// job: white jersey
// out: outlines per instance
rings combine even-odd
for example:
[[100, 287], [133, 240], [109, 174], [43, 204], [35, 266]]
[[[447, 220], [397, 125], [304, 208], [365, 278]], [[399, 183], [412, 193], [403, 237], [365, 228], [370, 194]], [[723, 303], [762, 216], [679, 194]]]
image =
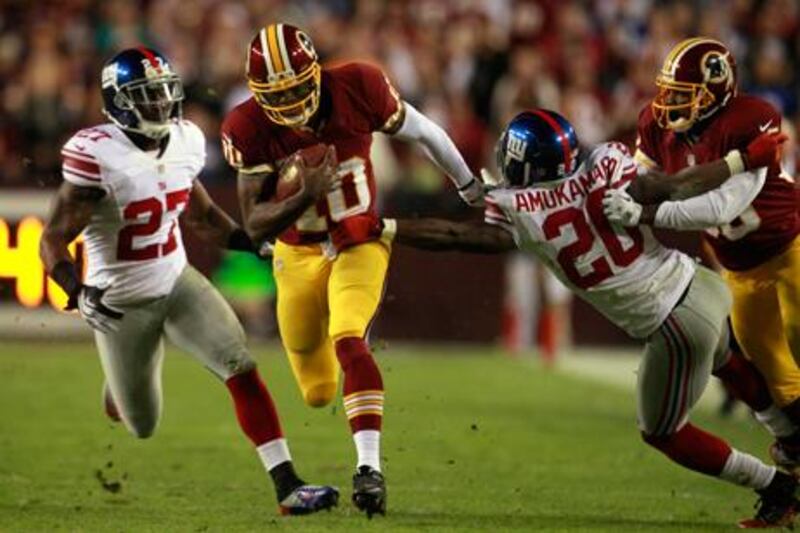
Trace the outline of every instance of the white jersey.
[[608, 187], [621, 187], [636, 176], [636, 165], [624, 145], [615, 142], [597, 146], [574, 174], [556, 182], [525, 189], [497, 189], [488, 194], [485, 221], [508, 229], [520, 249], [534, 253], [569, 287], [632, 337], [643, 338], [656, 330], [667, 317], [691, 282], [696, 267], [691, 258], [676, 250], [666, 248], [657, 241], [647, 227], [631, 228], [613, 227], [604, 215], [602, 205], [603, 194]]
[[163, 154], [142, 151], [115, 125], [105, 124], [79, 131], [64, 146], [62, 151], [64, 179], [77, 186], [99, 188], [106, 192], [84, 232], [85, 249], [88, 254], [88, 270], [85, 283], [109, 289], [105, 296], [110, 305], [132, 303], [167, 295], [187, 263], [178, 218], [187, 205], [195, 178], [205, 164], [205, 142], [203, 132], [191, 122], [183, 120], [171, 124], [169, 141]]

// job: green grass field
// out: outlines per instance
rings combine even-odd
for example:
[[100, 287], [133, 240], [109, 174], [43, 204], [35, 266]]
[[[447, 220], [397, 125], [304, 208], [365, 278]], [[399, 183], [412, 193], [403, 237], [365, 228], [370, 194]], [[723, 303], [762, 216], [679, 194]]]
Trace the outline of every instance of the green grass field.
[[[641, 443], [635, 425], [633, 392], [561, 372], [550, 372], [477, 349], [391, 347], [379, 354], [388, 392], [384, 444], [385, 468], [389, 492], [389, 514], [369, 521], [349, 504], [354, 452], [341, 408], [312, 410], [302, 404], [282, 355], [274, 349], [256, 349], [261, 369], [278, 404], [299, 472], [309, 481], [331, 483], [342, 488], [342, 501], [335, 511], [308, 517], [278, 517], [271, 484], [245, 438], [239, 432], [225, 388], [189, 357], [170, 350], [164, 369], [164, 416], [155, 437], [140, 442], [106, 420], [100, 407], [101, 371], [90, 344], [2, 344], [0, 354], [0, 531], [242, 531], [287, 529], [305, 531], [480, 531], [484, 530], [611, 531], [732, 531], [737, 519], [752, 513], [753, 493], [681, 470]], [[751, 422], [742, 418], [724, 422], [702, 413], [695, 420], [763, 458], [768, 438]], [[104, 489], [99, 478], [122, 487], [116, 494]]]

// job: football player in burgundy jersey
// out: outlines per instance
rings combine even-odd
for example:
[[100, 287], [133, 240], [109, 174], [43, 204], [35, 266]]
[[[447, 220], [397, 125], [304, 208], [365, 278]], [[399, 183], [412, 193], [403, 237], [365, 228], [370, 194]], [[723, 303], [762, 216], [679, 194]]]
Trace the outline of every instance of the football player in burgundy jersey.
[[[275, 239], [273, 258], [278, 293], [277, 314], [282, 341], [306, 404], [319, 407], [330, 403], [336, 395], [339, 367], [344, 372], [344, 406], [358, 454], [352, 501], [369, 516], [385, 511], [385, 484], [381, 472], [379, 443], [384, 401], [382, 377], [365, 339], [381, 300], [391, 247], [370, 235], [347, 234], [346, 223], [352, 216], [365, 217], [377, 223], [374, 171], [369, 152], [374, 131], [421, 144], [437, 165], [453, 180], [461, 197], [470, 205], [482, 204], [483, 189], [444, 130], [402, 100], [381, 70], [369, 64], [354, 62], [322, 69], [310, 37], [294, 26], [278, 23], [265, 26], [253, 38], [247, 51], [246, 74], [252, 97], [229, 113], [222, 126], [223, 151], [228, 162], [237, 170], [240, 204], [248, 233], [258, 244]], [[304, 190], [288, 199], [274, 200], [277, 170], [297, 150], [320, 143], [334, 146], [338, 160], [331, 186], [323, 191]], [[337, 241], [330, 240], [330, 232], [339, 227], [344, 236]]]
[[[107, 62], [102, 72], [103, 111], [111, 122], [79, 131], [62, 148], [64, 182], [58, 192], [41, 240], [41, 256], [49, 274], [69, 296], [67, 309], [77, 309], [92, 328], [107, 383], [104, 392], [107, 413], [138, 438], [152, 436], [162, 414], [161, 373], [164, 335], [193, 355], [228, 387], [241, 429], [252, 442], [275, 485], [280, 511], [285, 514], [307, 514], [336, 505], [338, 493], [334, 487], [307, 485], [296, 475], [275, 406], [246, 347], [244, 332], [233, 311], [209, 281], [187, 263], [178, 219], [207, 239], [229, 249], [256, 251], [246, 233], [212, 201], [197, 177], [205, 162], [205, 138], [199, 127], [181, 118], [182, 84], [164, 56], [143, 46], [122, 51]], [[67, 246], [83, 231], [89, 264], [86, 280], [81, 280]]]
[[[370, 233], [423, 249], [494, 253], [518, 249], [535, 253], [567, 286], [630, 335], [646, 342], [638, 373], [637, 400], [639, 426], [644, 441], [688, 469], [756, 490], [761, 501], [756, 517], [739, 522], [741, 527], [767, 527], [791, 525], [800, 503], [796, 500], [797, 480], [692, 424], [688, 416], [712, 374], [730, 384], [735, 394], [756, 412], [764, 425], [774, 436], [795, 431], [794, 425], [773, 403], [763, 378], [749, 361], [730, 352], [727, 320], [731, 298], [722, 279], [681, 252], [663, 247], [646, 227], [613, 227], [603, 212], [604, 191], [620, 189], [637, 178], [637, 166], [625, 147], [618, 143], [603, 143], [579, 158], [575, 131], [565, 118], [551, 111], [537, 109], [521, 113], [510, 122], [498, 144], [498, 166], [503, 177], [498, 187], [487, 192], [484, 222], [457, 222], [435, 219], [385, 220], [377, 225], [367, 218], [354, 217], [348, 223], [348, 233]], [[685, 170], [677, 176], [660, 179], [661, 194], [679, 194], [687, 184], [712, 188], [732, 176], [729, 162], [720, 160]], [[767, 134], [733, 155], [748, 168], [758, 168], [775, 158], [778, 143]]]
[[[672, 202], [648, 206], [642, 219], [658, 227], [705, 230], [704, 238], [713, 250], [734, 297], [731, 319], [735, 335], [745, 353], [765, 376], [774, 399], [796, 423], [800, 423], [800, 241], [800, 203], [794, 177], [786, 173], [777, 158], [764, 170], [754, 173], [739, 173], [719, 189], [693, 199], [688, 209], [677, 210]], [[646, 168], [658, 168], [668, 173], [723, 157], [731, 150], [744, 147], [761, 133], [781, 131], [781, 116], [766, 101], [737, 92], [736, 67], [732, 54], [724, 44], [708, 38], [699, 37], [682, 41], [667, 55], [657, 81], [659, 93], [640, 113], [636, 160]], [[777, 463], [792, 469], [800, 462], [800, 434], [790, 438], [780, 439], [769, 449]], [[632, 200], [646, 201], [632, 190]], [[621, 203], [630, 200], [620, 196]]]

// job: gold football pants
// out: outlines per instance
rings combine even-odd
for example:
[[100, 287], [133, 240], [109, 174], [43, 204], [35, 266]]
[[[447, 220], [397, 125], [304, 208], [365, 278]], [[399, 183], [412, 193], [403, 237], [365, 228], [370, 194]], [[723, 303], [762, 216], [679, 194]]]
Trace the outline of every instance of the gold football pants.
[[273, 261], [277, 290], [277, 318], [283, 345], [306, 403], [312, 406], [323, 406], [331, 402], [336, 395], [339, 367], [334, 348], [335, 341], [347, 337], [364, 337], [381, 302], [390, 254], [390, 247], [382, 242], [368, 242], [341, 251], [333, 261], [324, 256], [319, 245], [288, 245], [279, 241], [275, 246]]
[[800, 238], [796, 238], [790, 247], [780, 255], [755, 268], [741, 272], [725, 271], [724, 275], [734, 299], [731, 317], [735, 335], [747, 357], [751, 359], [767, 381], [772, 396], [777, 405], [782, 407], [800, 398]]

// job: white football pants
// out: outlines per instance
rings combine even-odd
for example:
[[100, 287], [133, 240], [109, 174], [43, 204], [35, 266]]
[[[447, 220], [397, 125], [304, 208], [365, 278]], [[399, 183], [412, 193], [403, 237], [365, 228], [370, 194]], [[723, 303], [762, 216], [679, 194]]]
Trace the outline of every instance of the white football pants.
[[125, 313], [118, 331], [110, 333], [94, 332], [101, 362], [112, 397], [124, 423], [131, 433], [140, 438], [151, 436], [159, 421], [162, 407], [161, 374], [164, 334], [180, 348], [192, 354], [220, 379], [225, 380], [231, 376], [248, 370], [256, 366], [245, 347], [245, 335], [242, 327], [230, 306], [206, 278], [192, 267], [187, 265], [169, 295], [145, 303], [118, 307]]
[[703, 393], [712, 372], [728, 362], [729, 356], [729, 333], [727, 319], [733, 298], [721, 276], [699, 265], [694, 277], [684, 298], [657, 330], [648, 337], [643, 357], [638, 370], [638, 418], [640, 430], [649, 435], [668, 435], [677, 431], [686, 423], [690, 411]]

